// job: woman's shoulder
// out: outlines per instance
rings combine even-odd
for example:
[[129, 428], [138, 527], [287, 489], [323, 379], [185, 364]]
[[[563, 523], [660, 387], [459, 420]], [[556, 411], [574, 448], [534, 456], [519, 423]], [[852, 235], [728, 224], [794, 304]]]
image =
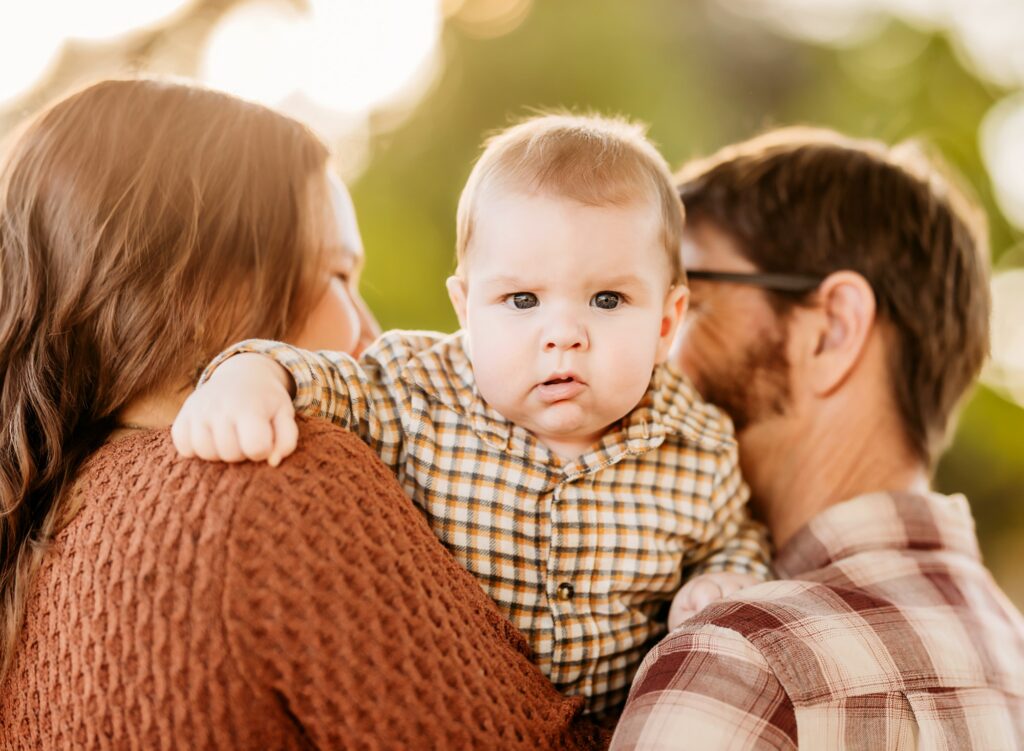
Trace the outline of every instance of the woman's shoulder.
[[300, 437], [296, 451], [277, 467], [255, 462], [235, 463], [210, 462], [178, 456], [168, 430], [148, 431], [117, 440], [102, 447], [83, 466], [73, 491], [78, 505], [97, 495], [107, 496], [128, 493], [135, 497], [161, 499], [165, 506], [187, 500], [191, 505], [197, 502], [204, 506], [221, 505], [228, 512], [235, 502], [255, 493], [271, 491], [281, 496], [300, 496], [312, 488], [334, 485], [386, 492], [391, 475], [387, 469], [357, 436], [324, 420], [300, 418]]
[[[352, 528], [354, 521], [363, 520], [367, 535], [379, 527], [366, 515], [383, 516], [406, 525], [423, 523], [391, 473], [378, 457], [352, 433], [319, 419], [301, 419], [298, 449], [277, 467], [251, 462], [231, 464], [179, 457], [167, 430], [149, 431], [113, 441], [96, 452], [79, 472], [68, 507], [75, 513], [55, 543], [71, 552], [81, 548], [84, 533], [117, 548], [134, 539], [155, 558], [191, 559], [198, 567], [251, 566], [251, 555], [231, 555], [239, 546], [293, 559], [316, 556], [309, 543], [334, 534], [349, 539], [363, 531]], [[190, 541], [183, 549], [178, 540]]]
[[376, 555], [388, 555], [398, 541], [391, 533], [434, 540], [431, 532], [390, 471], [370, 448], [353, 434], [322, 419], [299, 418], [300, 435], [297, 450], [277, 467], [251, 462], [231, 464], [179, 457], [167, 430], [145, 432], [115, 441], [101, 448], [84, 466], [75, 485], [73, 506], [82, 509], [71, 525], [102, 525], [109, 529], [109, 516], [119, 517], [134, 539], [151, 539], [150, 548], [168, 539], [169, 531], [197, 541], [191, 555], [201, 557], [229, 555], [224, 564], [252, 567], [253, 555], [231, 555], [240, 548], [292, 560], [299, 566], [304, 558], [323, 557], [314, 547], [344, 540], [347, 547], [357, 542]]

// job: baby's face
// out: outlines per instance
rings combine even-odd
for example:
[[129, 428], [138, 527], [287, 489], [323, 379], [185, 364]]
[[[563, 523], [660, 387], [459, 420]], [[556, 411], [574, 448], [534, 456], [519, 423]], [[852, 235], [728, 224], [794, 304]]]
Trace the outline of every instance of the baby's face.
[[670, 268], [662, 240], [660, 211], [653, 201], [626, 206], [593, 207], [551, 196], [495, 190], [478, 204], [476, 224], [461, 276], [449, 279], [449, 291], [464, 329], [468, 332], [470, 357], [481, 396], [506, 418], [532, 432], [553, 451], [567, 459], [575, 458], [601, 437], [607, 428], [634, 409], [647, 389], [655, 365], [665, 360], [676, 327], [685, 307], [685, 287], [672, 287]]

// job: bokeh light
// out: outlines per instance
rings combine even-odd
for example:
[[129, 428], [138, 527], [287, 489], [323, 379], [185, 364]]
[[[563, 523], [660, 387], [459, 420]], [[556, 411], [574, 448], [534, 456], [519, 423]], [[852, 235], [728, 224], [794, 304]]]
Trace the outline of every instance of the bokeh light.
[[301, 75], [303, 18], [291, 4], [272, 0], [243, 3], [226, 13], [210, 35], [200, 70], [201, 77], [212, 86], [270, 106], [278, 104], [299, 88]]
[[954, 39], [978, 74], [990, 81], [1006, 87], [1024, 86], [1024, 3], [1019, 0], [973, 0], [969, 3], [948, 3], [947, 25], [953, 35]]
[[441, 28], [441, 11], [439, 3], [432, 0], [376, 0], [372, 2], [327, 0], [310, 0], [312, 13], [305, 28], [305, 41], [308, 51], [301, 90], [323, 105], [345, 112], [359, 112], [387, 102], [401, 92], [420, 70], [429, 66], [431, 56], [435, 53]]
[[969, 3], [938, 0], [758, 0], [718, 0], [725, 10], [769, 25], [777, 31], [801, 40], [830, 45], [853, 45], [882, 30], [888, 21], [895, 18], [926, 31], [944, 30], [971, 67], [982, 77], [1004, 86], [1024, 86], [1024, 3], [1019, 0], [973, 0]]
[[984, 373], [985, 382], [1008, 395], [1024, 407], [1024, 269], [1012, 269], [995, 274], [992, 283], [993, 310], [991, 324], [992, 328], [991, 359]]
[[91, 0], [87, 3], [76, 0], [35, 0], [30, 6], [49, 15], [49, 23], [57, 27], [62, 35], [68, 38], [91, 40], [106, 39], [141, 30], [166, 21], [192, 4], [195, 0]]
[[14, 99], [45, 77], [54, 67], [67, 39], [94, 40], [108, 39], [135, 32], [162, 22], [185, 10], [195, 0], [93, 0], [87, 3], [76, 0], [35, 0], [29, 3], [19, 3], [16, 12], [6, 10], [0, 24], [0, 103]]
[[445, 9], [462, 31], [475, 38], [494, 38], [511, 32], [525, 20], [532, 7], [532, 0], [449, 0]]
[[224, 16], [211, 34], [202, 65], [202, 78], [212, 85], [274, 106], [286, 105], [288, 98], [300, 94], [326, 109], [350, 115], [366, 112], [394, 98], [423, 70], [432, 68], [431, 57], [436, 53], [442, 18], [440, 4], [429, 0], [376, 0], [370, 3], [353, 0], [309, 0], [307, 12], [299, 12], [289, 3], [264, 0], [242, 4]]
[[[202, 78], [210, 85], [277, 108], [310, 124], [323, 138], [341, 150], [337, 166], [342, 178], [355, 179], [368, 162], [370, 151], [370, 115], [380, 108], [407, 109], [423, 95], [440, 68], [438, 43], [443, 20], [442, 7], [436, 0], [376, 0], [371, 3], [354, 0], [308, 0], [304, 12], [281, 0], [254, 0], [234, 7], [222, 17], [208, 39], [200, 69]], [[390, 120], [393, 127], [400, 117]]]
[[26, 6], [26, 13], [20, 14], [16, 22], [0, 23], [0, 103], [13, 99], [41, 79], [55, 64], [58, 50], [63, 41], [46, 17], [46, 13], [34, 6]]
[[983, 157], [992, 182], [998, 204], [1006, 218], [1020, 228], [1024, 228], [1024, 91], [1003, 99], [988, 112], [980, 128], [980, 144]]

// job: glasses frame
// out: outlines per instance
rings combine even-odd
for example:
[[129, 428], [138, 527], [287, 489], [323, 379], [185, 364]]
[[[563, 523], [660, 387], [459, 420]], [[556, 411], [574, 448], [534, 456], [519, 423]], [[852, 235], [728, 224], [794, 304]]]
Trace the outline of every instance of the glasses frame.
[[824, 277], [800, 274], [749, 272], [733, 272], [698, 270], [686, 270], [687, 278], [691, 280], [733, 283], [753, 286], [772, 291], [788, 293], [805, 294], [816, 290], [824, 280]]

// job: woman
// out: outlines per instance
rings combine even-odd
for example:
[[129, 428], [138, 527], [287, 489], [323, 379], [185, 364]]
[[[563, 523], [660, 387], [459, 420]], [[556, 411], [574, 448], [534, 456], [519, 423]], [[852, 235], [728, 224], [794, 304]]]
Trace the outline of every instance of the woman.
[[56, 104], [30, 123], [15, 142], [0, 173], [0, 423], [5, 431], [0, 453], [0, 747], [290, 748], [297, 747], [587, 747], [600, 740], [578, 716], [580, 703], [561, 697], [528, 660], [522, 639], [438, 543], [382, 464], [348, 434], [322, 423], [305, 424], [301, 447], [283, 466], [202, 464], [176, 458], [167, 430], [201, 365], [232, 341], [255, 336], [356, 352], [376, 329], [355, 291], [362, 250], [345, 189], [327, 177], [327, 152], [305, 127], [265, 108], [188, 85], [136, 80], [102, 82]]

